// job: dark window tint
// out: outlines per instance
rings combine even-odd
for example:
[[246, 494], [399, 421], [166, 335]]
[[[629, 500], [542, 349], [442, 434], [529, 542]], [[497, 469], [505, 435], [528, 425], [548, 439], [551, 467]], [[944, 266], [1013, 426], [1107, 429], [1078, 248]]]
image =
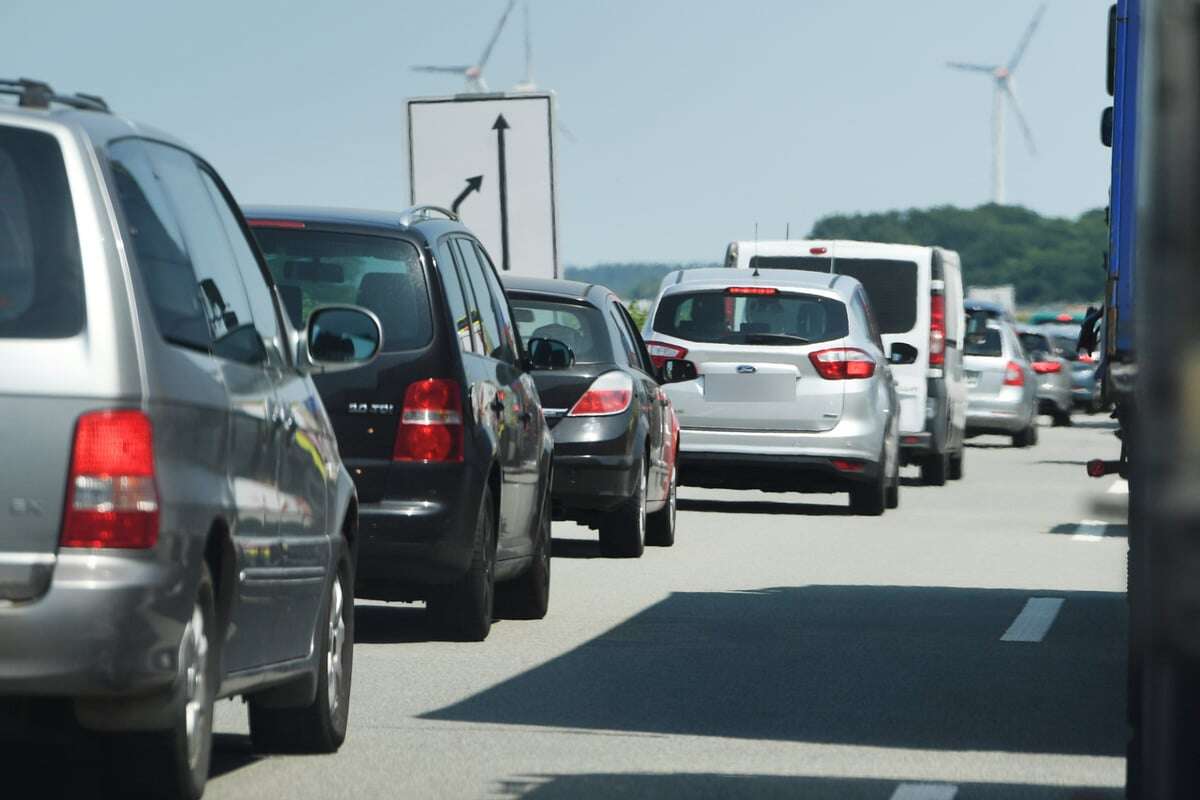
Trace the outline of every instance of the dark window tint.
[[655, 371], [644, 343], [635, 323], [624, 305], [618, 301], [614, 305], [619, 321], [633, 346], [635, 353], [635, 358], [633, 364], [648, 374], [653, 375]]
[[560, 340], [572, 348], [578, 364], [613, 362], [612, 350], [602, 313], [592, 305], [519, 297], [509, 298], [516, 318], [516, 325], [523, 342], [527, 343], [530, 338], [537, 337]]
[[831, 272], [831, 261], [830, 257], [808, 256], [752, 256], [749, 262], [749, 269], [781, 269], [826, 272]]
[[845, 305], [840, 300], [800, 293], [782, 293], [766, 296], [733, 296], [717, 290], [669, 294], [663, 297], [655, 314], [653, 331], [696, 342], [743, 344], [791, 345], [825, 341], [842, 338], [848, 334], [848, 319]]
[[974, 356], [998, 357], [1002, 355], [1002, 338], [1000, 330], [996, 328], [985, 328], [967, 333], [964, 351], [965, 355]]
[[80, 251], [71, 195], [60, 147], [54, 137], [46, 133], [0, 126], [0, 338], [61, 338], [75, 335], [83, 329], [85, 315]]
[[379, 316], [383, 331], [382, 351], [389, 352], [416, 349], [429, 343], [432, 336], [429, 296], [418, 249], [409, 242], [391, 237], [292, 229], [257, 228], [255, 233], [290, 319], [294, 327], [302, 328], [314, 308], [324, 305], [347, 304], [365, 307]]
[[479, 243], [475, 242], [474, 247], [488, 287], [499, 325], [502, 347], [507, 354], [506, 359], [515, 361], [519, 351], [516, 339], [516, 334], [507, 300], [507, 296], [499, 279], [494, 265], [485, 251]]
[[612, 323], [616, 329], [622, 347], [625, 365], [641, 368], [637, 347], [626, 328], [614, 301], [610, 306], [609, 311], [612, 318]]
[[480, 320], [480, 330], [485, 355], [507, 361], [511, 361], [512, 357], [504, 346], [500, 326], [484, 272], [485, 267], [480, 262], [472, 242], [465, 239], [456, 239], [455, 244], [460, 255], [476, 305]]
[[912, 329], [916, 323], [917, 309], [917, 265], [913, 262], [879, 259], [839, 259], [834, 262], [834, 271], [856, 278], [863, 285], [881, 330], [883, 334], [903, 333]]
[[1031, 356], [1038, 355], [1047, 355], [1052, 353], [1050, 343], [1046, 336], [1034, 333], [1020, 333], [1019, 338], [1023, 348], [1026, 353]]
[[1053, 339], [1053, 345], [1056, 353], [1063, 358], [1073, 361], [1078, 360], [1077, 343], [1077, 339], [1069, 337], [1054, 336]]
[[[478, 313], [469, 312], [466, 302], [462, 277], [451, 252], [449, 239], [443, 239], [437, 249], [437, 267], [458, 341], [463, 352], [471, 352], [475, 351], [478, 333], [472, 336], [472, 320], [478, 326]], [[474, 302], [469, 305], [474, 309]]]

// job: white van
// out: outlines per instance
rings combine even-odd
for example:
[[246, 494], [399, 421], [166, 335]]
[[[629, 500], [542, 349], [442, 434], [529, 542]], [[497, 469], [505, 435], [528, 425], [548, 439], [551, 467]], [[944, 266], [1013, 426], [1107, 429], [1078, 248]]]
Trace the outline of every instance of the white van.
[[856, 278], [866, 290], [888, 351], [900, 341], [918, 349], [915, 363], [892, 365], [901, 407], [901, 443], [904, 462], [919, 465], [924, 483], [937, 486], [962, 476], [967, 395], [962, 362], [962, 348], [965, 329], [961, 268], [958, 253], [937, 247], [836, 240], [792, 240], [786, 241], [732, 242], [727, 249], [725, 267], [745, 269], [790, 269], [845, 274]]

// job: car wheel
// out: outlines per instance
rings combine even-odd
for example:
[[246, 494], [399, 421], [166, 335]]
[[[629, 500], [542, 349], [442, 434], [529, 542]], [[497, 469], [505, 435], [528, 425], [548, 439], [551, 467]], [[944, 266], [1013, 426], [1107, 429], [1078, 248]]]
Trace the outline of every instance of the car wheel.
[[935, 453], [923, 459], [920, 466], [922, 482], [926, 485], [933, 486], [941, 486], [945, 484], [949, 470], [950, 458], [948, 453]]
[[253, 696], [249, 696], [249, 725], [253, 747], [259, 752], [282, 753], [335, 753], [344, 741], [347, 731], [353, 660], [354, 629], [353, 568], [347, 545], [325, 600], [325, 610], [316, 638], [321, 648], [318, 666], [318, 682], [316, 696], [309, 704], [297, 707], [271, 707]]
[[952, 480], [962, 480], [964, 473], [964, 460], [965, 454], [964, 450], [960, 450], [949, 457], [948, 479]]
[[646, 543], [653, 546], [669, 547], [673, 545], [675, 540], [676, 515], [677, 507], [677, 487], [676, 474], [673, 469], [669, 485], [667, 502], [662, 509], [649, 516], [647, 528]]
[[1072, 424], [1071, 413], [1069, 408], [1066, 410], [1056, 410], [1053, 416], [1053, 425], [1057, 427], [1067, 427]]
[[883, 462], [880, 462], [879, 476], [869, 483], [857, 484], [850, 488], [850, 510], [857, 515], [878, 516], [883, 514], [887, 503], [887, 498], [889, 479], [884, 473]]
[[217, 650], [218, 643], [212, 575], [205, 563], [202, 570], [192, 611], [181, 638], [178, 655], [177, 695], [174, 700], [174, 724], [166, 730], [132, 734], [114, 734], [108, 737], [111, 774], [115, 796], [152, 796], [195, 800], [203, 794], [208, 775], [212, 749], [213, 703], [219, 680]]
[[537, 534], [534, 541], [533, 560], [528, 570], [516, 579], [496, 588], [496, 598], [500, 616], [512, 619], [543, 619], [548, 611], [551, 575], [552, 536], [551, 532], [552, 520], [550, 489], [551, 482], [547, 482], [546, 493], [538, 523]]
[[494, 521], [490, 488], [485, 488], [475, 530], [475, 548], [472, 561], [465, 575], [456, 582], [436, 592], [430, 600], [430, 607], [441, 626], [450, 636], [463, 641], [483, 641], [489, 634], [494, 612], [495, 590], [496, 525]]
[[640, 558], [644, 551], [647, 523], [646, 498], [647, 490], [647, 467], [643, 459], [638, 475], [634, 495], [623, 502], [621, 506], [605, 515], [600, 524], [599, 536], [601, 549], [607, 556]]
[[897, 462], [892, 480], [888, 486], [886, 491], [885, 504], [887, 509], [895, 509], [899, 507], [900, 484], [899, 463]]

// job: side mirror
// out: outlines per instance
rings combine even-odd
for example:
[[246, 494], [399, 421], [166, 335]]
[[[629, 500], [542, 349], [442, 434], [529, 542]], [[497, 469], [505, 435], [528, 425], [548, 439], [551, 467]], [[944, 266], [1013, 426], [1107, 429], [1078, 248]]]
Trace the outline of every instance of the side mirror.
[[313, 372], [333, 372], [358, 367], [371, 362], [381, 349], [383, 338], [381, 324], [373, 313], [355, 306], [324, 306], [314, 310], [309, 317], [304, 334], [304, 345], [300, 364]]
[[891, 347], [888, 358], [889, 363], [895, 365], [903, 365], [915, 363], [919, 354], [917, 349], [912, 345], [902, 342], [896, 342]]
[[1103, 110], [1101, 118], [1100, 129], [1100, 138], [1103, 146], [1111, 148], [1113, 144], [1114, 116], [1114, 108], [1110, 106]]
[[667, 359], [659, 369], [658, 379], [660, 384], [669, 384], [694, 380], [699, 376], [694, 362], [682, 359]]
[[565, 369], [575, 365], [575, 355], [569, 346], [560, 340], [540, 337], [532, 337], [526, 343], [528, 368], [532, 370], [544, 370]]

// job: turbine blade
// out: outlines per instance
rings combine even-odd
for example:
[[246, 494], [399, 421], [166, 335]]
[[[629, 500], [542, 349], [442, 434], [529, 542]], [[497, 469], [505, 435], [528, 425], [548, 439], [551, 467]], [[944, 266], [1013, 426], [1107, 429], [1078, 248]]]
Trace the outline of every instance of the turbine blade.
[[1037, 155], [1037, 150], [1031, 129], [1022, 110], [1013, 86], [1007, 82], [1002, 84], [1004, 92], [1007, 96], [1024, 135], [1027, 147], [1032, 155]]
[[530, 19], [529, 6], [529, 0], [525, 0], [523, 4], [524, 28], [525, 64], [525, 78], [524, 83], [527, 85], [533, 85], [532, 68], [532, 49]]
[[509, 0], [508, 4], [482, 54], [477, 64], [480, 70], [485, 66], [511, 12], [515, 6], [516, 0]]
[[578, 142], [578, 140], [574, 133], [565, 125], [560, 122], [557, 124], [560, 134], [569, 142], [573, 144]]
[[1021, 60], [1030, 41], [1039, 25], [1048, 3], [1044, 1], [1038, 8], [1033, 17], [1008, 64], [1007, 69], [1011, 72], [1015, 69]]
[[994, 65], [991, 66], [987, 65], [959, 62], [946, 62], [946, 66], [953, 69], [991, 74], [998, 68]]
[[471, 66], [442, 66], [418, 65], [416, 66], [411, 66], [410, 70], [417, 72], [432, 73], [437, 73], [464, 74]]

